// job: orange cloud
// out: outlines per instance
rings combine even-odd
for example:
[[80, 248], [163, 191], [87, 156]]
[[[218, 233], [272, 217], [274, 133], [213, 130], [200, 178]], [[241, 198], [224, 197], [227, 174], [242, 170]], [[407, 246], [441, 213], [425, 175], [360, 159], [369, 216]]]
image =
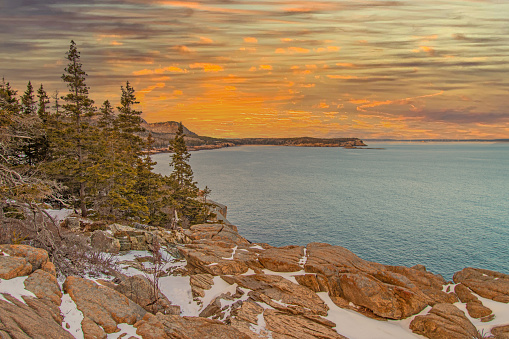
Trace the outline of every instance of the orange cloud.
[[336, 63], [336, 66], [347, 68], [357, 68], [358, 66], [352, 63]]
[[178, 45], [171, 48], [177, 51], [182, 54], [187, 54], [191, 53], [191, 51], [187, 46], [183, 45]]
[[189, 67], [193, 69], [198, 68], [204, 69], [202, 70], [205, 72], [219, 72], [224, 70], [222, 66], [214, 64], [206, 63], [194, 63], [189, 65]]
[[200, 37], [200, 44], [212, 44], [215, 42], [211, 39], [206, 37]]
[[424, 52], [428, 53], [429, 56], [435, 56], [436, 52], [434, 48], [427, 46], [419, 46], [419, 48], [417, 49], [412, 50], [412, 52], [417, 53]]
[[173, 95], [179, 96], [183, 95], [183, 91], [181, 90], [174, 90], [173, 93]]
[[273, 69], [271, 65], [260, 65], [259, 68], [261, 70], [271, 70]]
[[342, 48], [338, 46], [328, 46], [324, 48], [323, 47], [317, 48], [314, 49], [314, 51], [318, 53], [329, 52], [335, 52], [340, 50]]
[[309, 49], [298, 47], [290, 47], [286, 48], [277, 48], [275, 51], [275, 53], [282, 54], [290, 54], [303, 53], [301, 54], [309, 53], [310, 51]]
[[347, 80], [352, 79], [356, 79], [360, 78], [358, 76], [344, 75], [327, 75], [328, 78], [333, 79], [342, 79]]
[[253, 37], [244, 37], [243, 40], [244, 42], [249, 43], [256, 43], [258, 42], [257, 38]]

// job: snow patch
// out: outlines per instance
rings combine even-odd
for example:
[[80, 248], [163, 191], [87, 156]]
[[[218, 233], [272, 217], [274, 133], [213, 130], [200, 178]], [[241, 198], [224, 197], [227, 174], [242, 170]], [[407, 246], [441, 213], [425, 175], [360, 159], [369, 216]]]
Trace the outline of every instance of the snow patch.
[[222, 257], [224, 258], [221, 259], [228, 260], [233, 260], [234, 258], [234, 256], [238, 248], [238, 246], [236, 246], [232, 249], [232, 253], [231, 257], [227, 258]]
[[21, 276], [23, 277], [19, 277], [13, 278], [8, 280], [0, 279], [0, 300], [4, 300], [10, 302], [1, 294], [4, 293], [9, 294], [13, 297], [22, 302], [26, 304], [22, 296], [27, 296], [36, 298], [35, 294], [25, 289], [24, 281], [29, 277], [25, 276]]
[[[328, 314], [325, 318], [337, 324], [335, 330], [340, 334], [352, 339], [359, 339], [372, 338], [375, 333], [377, 339], [391, 339], [395, 338], [402, 339], [413, 339], [422, 337], [411, 332], [409, 325], [415, 316], [403, 320], [393, 321], [395, 320], [383, 321], [375, 320], [364, 316], [354, 311], [343, 309], [334, 304], [326, 292], [318, 292], [317, 295], [326, 303], [329, 308]], [[420, 314], [427, 314], [431, 308], [427, 306]]]
[[62, 327], [77, 339], [83, 339], [84, 335], [81, 327], [81, 323], [84, 317], [81, 311], [77, 309], [77, 307], [75, 303], [69, 295], [70, 294], [64, 294], [61, 300], [60, 311], [63, 317]]
[[127, 338], [131, 338], [142, 339], [142, 337], [136, 334], [136, 329], [133, 325], [125, 324], [127, 323], [123, 323], [116, 326], [121, 330], [118, 332], [112, 333], [107, 335], [107, 339]]
[[200, 307], [197, 302], [193, 300], [192, 291], [190, 285], [190, 278], [187, 276], [166, 276], [159, 279], [159, 287], [162, 294], [165, 295], [172, 304], [177, 305], [181, 307], [181, 316], [199, 316]]
[[252, 249], [266, 250], [264, 248], [259, 245], [255, 245], [250, 247]]
[[63, 209], [55, 210], [51, 209], [47, 209], [45, 210], [48, 214], [57, 224], [64, 220], [69, 216], [74, 214], [74, 210], [72, 209]]
[[306, 263], [308, 258], [307, 255], [307, 248], [304, 248], [304, 254], [302, 258], [300, 259], [298, 264], [303, 268]]

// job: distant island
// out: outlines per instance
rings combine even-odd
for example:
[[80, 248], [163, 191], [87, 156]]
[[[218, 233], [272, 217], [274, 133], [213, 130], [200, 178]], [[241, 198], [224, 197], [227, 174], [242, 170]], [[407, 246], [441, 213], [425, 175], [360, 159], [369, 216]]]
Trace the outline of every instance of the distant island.
[[[306, 137], [284, 138], [242, 138], [228, 139], [200, 136], [184, 127], [185, 138], [187, 147], [191, 151], [213, 149], [246, 145], [265, 145], [284, 146], [307, 147], [340, 147], [352, 149], [367, 146], [360, 138], [318, 138]], [[151, 132], [155, 141], [154, 146], [157, 152], [162, 152], [167, 151], [168, 145], [168, 141], [174, 137], [178, 127], [178, 122], [172, 121], [152, 123], [143, 122], [141, 126], [145, 128], [145, 137]]]

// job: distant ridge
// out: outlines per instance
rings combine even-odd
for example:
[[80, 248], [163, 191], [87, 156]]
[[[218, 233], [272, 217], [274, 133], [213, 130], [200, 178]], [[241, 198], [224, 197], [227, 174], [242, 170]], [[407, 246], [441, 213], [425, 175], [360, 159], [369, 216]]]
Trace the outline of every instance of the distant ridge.
[[[184, 131], [186, 143], [190, 150], [209, 149], [245, 145], [269, 145], [288, 146], [311, 147], [335, 147], [356, 148], [360, 146], [366, 146], [363, 141], [357, 138], [317, 138], [307, 137], [285, 138], [242, 138], [228, 139], [200, 136], [190, 130], [184, 126]], [[143, 133], [143, 137], [147, 137], [150, 131], [155, 141], [154, 147], [160, 151], [167, 149], [170, 139], [174, 138], [176, 132], [178, 128], [179, 123], [175, 121], [171, 121], [151, 123], [143, 121], [142, 126], [147, 130]]]

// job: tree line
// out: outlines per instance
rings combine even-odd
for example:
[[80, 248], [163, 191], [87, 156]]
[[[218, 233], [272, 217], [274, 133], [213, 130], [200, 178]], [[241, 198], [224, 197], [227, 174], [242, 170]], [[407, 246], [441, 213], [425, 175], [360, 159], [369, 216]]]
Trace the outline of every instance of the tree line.
[[107, 99], [98, 109], [89, 95], [89, 88], [86, 83], [87, 74], [83, 69], [76, 44], [73, 40], [66, 55], [67, 65], [61, 78], [67, 87], [67, 93], [61, 96], [56, 92], [51, 106], [50, 98], [42, 85], [36, 90], [29, 80], [25, 93], [20, 95], [3, 79], [0, 88], [0, 218], [13, 217], [20, 213], [20, 206], [33, 206], [45, 202], [55, 207], [72, 206], [84, 217], [94, 217], [112, 220], [124, 220], [167, 227], [183, 226], [202, 221], [205, 217], [205, 208], [203, 203], [196, 199], [199, 193], [189, 161], [190, 156], [185, 144], [183, 128], [181, 123], [174, 139], [169, 140], [173, 171], [169, 177], [152, 172], [155, 163], [150, 156], [154, 140], [150, 133], [147, 138], [142, 138], [141, 111], [136, 108], [137, 102], [135, 90], [129, 82], [122, 86], [120, 101], [116, 107]]

